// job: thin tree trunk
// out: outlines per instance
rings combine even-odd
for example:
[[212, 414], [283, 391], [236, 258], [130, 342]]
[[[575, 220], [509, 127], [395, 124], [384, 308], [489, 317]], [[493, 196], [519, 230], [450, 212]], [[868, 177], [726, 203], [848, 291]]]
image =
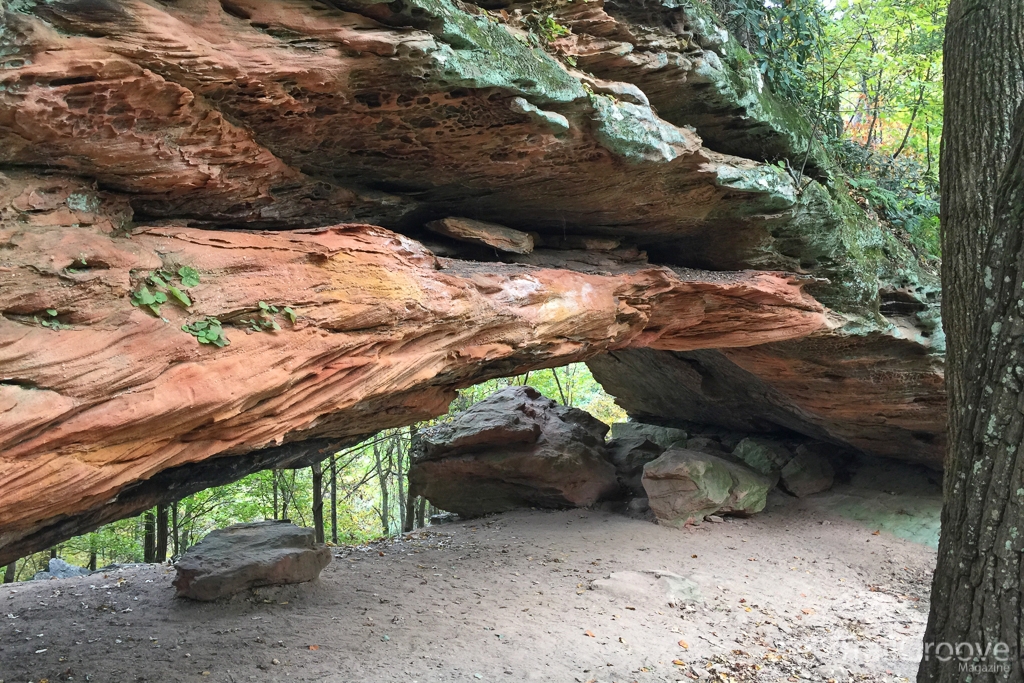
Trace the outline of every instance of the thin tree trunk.
[[3, 583], [8, 584], [14, 582], [16, 574], [16, 562], [12, 562], [6, 566], [5, 572], [4, 574]]
[[422, 528], [426, 526], [426, 517], [425, 515], [427, 502], [425, 498], [420, 498], [418, 504], [416, 516], [417, 518], [417, 527]]
[[926, 175], [930, 175], [932, 167], [932, 150], [930, 140], [930, 122], [926, 126], [926, 150], [927, 158]]
[[404, 530], [408, 514], [408, 503], [405, 492], [405, 484], [407, 476], [406, 468], [404, 466], [402, 435], [399, 429], [396, 433], [397, 446], [396, 444], [396, 478], [398, 489], [399, 515], [398, 521]]
[[279, 519], [278, 510], [279, 506], [278, 493], [278, 470], [274, 469], [272, 472], [273, 504], [273, 517], [275, 520]]
[[562, 400], [562, 405], [568, 405], [565, 393], [564, 393], [560, 382], [558, 377], [556, 368], [552, 368], [551, 371], [553, 376], [560, 396]]
[[405, 534], [411, 531], [415, 528], [415, 514], [417, 497], [410, 490], [407, 494], [405, 507], [406, 513], [403, 519], [403, 524], [402, 529]]
[[144, 548], [144, 562], [151, 563], [155, 561], [156, 548], [155, 529], [155, 518], [153, 509], [145, 510], [143, 517], [144, 527], [143, 550]]
[[337, 502], [337, 454], [331, 456], [330, 483], [330, 510], [332, 535], [332, 543], [338, 544]]
[[387, 536], [389, 533], [389, 507], [387, 477], [385, 470], [379, 443], [374, 443], [373, 450], [375, 461], [375, 466], [381, 493], [380, 511], [379, 515], [383, 531], [383, 535]]
[[[922, 84], [919, 89], [919, 95], [912, 111], [912, 115], [899, 147], [895, 151], [892, 155], [893, 159], [897, 158], [904, 148], [907, 142], [923, 100], [926, 85]], [[929, 81], [931, 77], [931, 67], [929, 64], [925, 78], [925, 82]]]
[[[1024, 98], [1024, 0], [995, 0], [981, 4], [968, 0], [953, 0], [949, 7], [945, 51], [945, 82], [944, 133], [940, 156], [943, 269], [943, 321], [948, 340], [946, 368], [948, 403], [948, 441], [940, 544], [918, 681], [922, 683], [1022, 681], [1022, 614], [1024, 531], [1024, 458], [1019, 451], [1024, 439], [1024, 418], [1018, 406], [1024, 398], [1024, 307], [1019, 296], [1024, 283]], [[984, 670], [971, 670], [970, 664], [985, 664]], [[1012, 120], [1016, 111], [1017, 129], [1013, 136]]]
[[54, 559], [57, 558], [57, 549], [58, 548], [54, 547], [50, 549], [50, 559]]
[[178, 503], [176, 500], [171, 506], [172, 539], [173, 545], [173, 555], [176, 556], [180, 555], [180, 540], [179, 517]]
[[156, 530], [156, 544], [154, 561], [160, 563], [165, 562], [167, 558], [168, 532], [168, 509], [167, 505], [157, 505]]
[[324, 527], [323, 504], [323, 472], [321, 462], [316, 462], [311, 466], [312, 476], [312, 492], [313, 496], [312, 505], [312, 513], [313, 517], [315, 538], [316, 542], [321, 543], [325, 542]]

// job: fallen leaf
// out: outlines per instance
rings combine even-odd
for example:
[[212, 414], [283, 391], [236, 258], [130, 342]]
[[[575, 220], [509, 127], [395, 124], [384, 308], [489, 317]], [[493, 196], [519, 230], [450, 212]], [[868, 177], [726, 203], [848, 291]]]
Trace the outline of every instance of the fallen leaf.
[[597, 637], [595, 635], [592, 631], [588, 630], [586, 630], [585, 633], [585, 635], [589, 637], [593, 638]]
[[805, 608], [801, 610], [803, 614], [810, 615], [815, 613], [815, 610], [812, 608]]
[[317, 645], [310, 645], [308, 648], [309, 650], [314, 651], [319, 650], [321, 646]]
[[384, 557], [385, 555], [386, 554], [382, 551], [379, 551], [378, 554], [380, 557]]
[[628, 610], [635, 611], [636, 609], [636, 608], [632, 606], [627, 606], [624, 608]]
[[697, 558], [699, 556], [695, 554], [694, 554], [690, 556], [693, 558]]
[[873, 535], [877, 536], [880, 535], [880, 530], [875, 530], [877, 531], [872, 532], [872, 536]]
[[683, 666], [687, 665], [683, 661], [678, 659], [674, 659], [672, 663], [675, 665], [679, 666]]
[[684, 640], [679, 640], [678, 642], [679, 646], [683, 647], [684, 649], [688, 649], [689, 647], [688, 643]]

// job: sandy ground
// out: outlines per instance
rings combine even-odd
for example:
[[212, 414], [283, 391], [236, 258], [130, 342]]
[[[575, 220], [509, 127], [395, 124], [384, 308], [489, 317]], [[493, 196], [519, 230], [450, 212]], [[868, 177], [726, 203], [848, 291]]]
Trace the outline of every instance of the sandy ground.
[[[140, 567], [66, 580], [15, 584], [0, 588], [0, 682], [13, 683], [67, 680], [102, 682], [252, 681], [401, 682], [481, 681], [628, 682], [709, 680], [770, 681], [827, 680], [899, 681], [913, 678], [928, 608], [927, 595], [935, 552], [932, 547], [893, 534], [927, 540], [937, 524], [938, 492], [932, 482], [878, 471], [803, 502], [774, 492], [765, 513], [681, 532], [601, 510], [524, 511], [425, 529], [408, 537], [360, 547], [335, 549], [335, 558], [316, 583], [256, 591], [223, 603], [203, 604], [173, 598], [172, 567]], [[669, 573], [693, 581], [689, 597], [670, 597], [657, 577]], [[908, 490], [884, 491], [895, 480]]]

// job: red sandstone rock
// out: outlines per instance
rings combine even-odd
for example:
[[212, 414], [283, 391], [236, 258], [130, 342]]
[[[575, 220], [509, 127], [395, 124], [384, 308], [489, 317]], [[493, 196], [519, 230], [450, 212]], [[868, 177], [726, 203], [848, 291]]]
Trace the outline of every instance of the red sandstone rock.
[[[124, 490], [170, 468], [306, 439], [342, 439], [443, 414], [456, 389], [486, 378], [581, 360], [606, 350], [636, 346], [678, 350], [747, 345], [803, 336], [827, 326], [823, 308], [801, 292], [801, 282], [785, 274], [679, 272], [663, 267], [637, 267], [616, 275], [439, 260], [412, 240], [375, 226], [354, 225], [284, 233], [214, 232], [174, 226], [139, 228], [129, 237], [115, 237], [102, 210], [71, 212], [67, 203], [76, 188], [58, 183], [41, 189], [7, 179], [9, 199], [44, 207], [30, 215], [45, 226], [9, 221], [0, 224], [0, 286], [0, 512], [0, 564], [15, 556], [18, 540], [69, 515], [97, 514]], [[192, 307], [164, 303], [160, 319], [129, 303], [150, 271], [183, 267], [198, 269], [202, 281], [187, 291]], [[181, 326], [209, 316], [222, 321], [229, 347], [200, 346]], [[295, 311], [296, 323], [278, 313], [279, 331], [248, 331], [261, 302]], [[47, 329], [50, 309], [62, 329]]]

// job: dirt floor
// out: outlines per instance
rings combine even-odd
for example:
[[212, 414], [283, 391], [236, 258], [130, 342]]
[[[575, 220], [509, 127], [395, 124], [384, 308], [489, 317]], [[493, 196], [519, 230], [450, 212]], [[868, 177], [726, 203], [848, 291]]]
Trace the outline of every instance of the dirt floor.
[[0, 683], [55, 681], [129, 682], [230, 681], [418, 682], [465, 681], [631, 682], [708, 680], [771, 681], [826, 680], [903, 681], [914, 677], [927, 611], [939, 493], [933, 477], [880, 468], [822, 495], [800, 501], [775, 492], [764, 514], [677, 531], [602, 510], [521, 511], [468, 522], [430, 527], [407, 537], [360, 547], [335, 549], [335, 559], [317, 582], [244, 594], [224, 603], [200, 604], [174, 598], [170, 566], [138, 567], [73, 579], [22, 583], [0, 588]]

